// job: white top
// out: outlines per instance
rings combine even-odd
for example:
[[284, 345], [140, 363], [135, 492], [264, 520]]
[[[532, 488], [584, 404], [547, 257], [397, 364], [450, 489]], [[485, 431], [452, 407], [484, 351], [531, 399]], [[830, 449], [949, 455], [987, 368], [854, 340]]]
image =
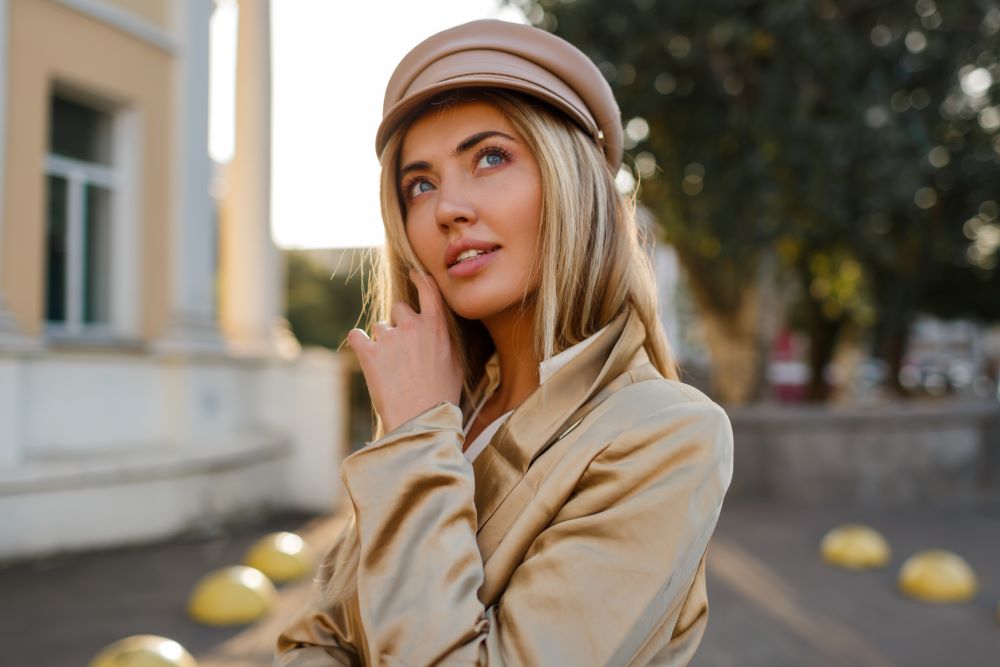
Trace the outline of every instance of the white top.
[[[539, 368], [539, 374], [540, 384], [543, 384], [559, 370], [577, 356], [591, 344], [606, 327], [604, 327], [587, 338], [540, 363]], [[500, 384], [498, 356], [494, 353], [487, 363], [485, 370], [488, 380], [487, 388], [481, 400], [466, 422], [464, 428], [464, 434], [468, 434], [471, 427], [486, 401], [490, 398]], [[482, 431], [464, 452], [465, 456], [470, 462], [475, 460], [476, 456], [486, 447], [494, 435], [514, 411], [510, 410], [496, 419], [486, 427]]]

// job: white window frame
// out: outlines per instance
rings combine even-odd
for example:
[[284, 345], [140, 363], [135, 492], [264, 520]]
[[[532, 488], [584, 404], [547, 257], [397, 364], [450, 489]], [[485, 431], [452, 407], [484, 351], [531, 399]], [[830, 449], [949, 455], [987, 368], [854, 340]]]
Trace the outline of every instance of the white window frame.
[[[90, 95], [65, 94], [59, 85], [50, 91], [50, 98], [57, 94], [90, 106], [111, 116], [111, 167], [47, 152], [44, 176], [58, 176], [67, 180], [66, 317], [64, 322], [45, 320], [45, 337], [54, 342], [74, 342], [115, 345], [119, 344], [134, 345], [139, 337], [138, 306], [141, 291], [139, 267], [142, 252], [137, 211], [140, 155], [139, 113], [134, 109], [123, 106], [111, 108], [105, 103], [87, 101]], [[108, 189], [111, 200], [108, 225], [110, 263], [107, 290], [109, 321], [100, 323], [83, 323], [83, 234], [85, 189], [88, 184]]]

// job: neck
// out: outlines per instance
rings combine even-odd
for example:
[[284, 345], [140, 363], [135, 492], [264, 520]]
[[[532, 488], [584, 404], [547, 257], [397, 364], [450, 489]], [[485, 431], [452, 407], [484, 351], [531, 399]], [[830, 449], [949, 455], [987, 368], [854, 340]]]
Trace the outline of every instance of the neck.
[[501, 383], [493, 397], [499, 407], [498, 412], [503, 413], [515, 408], [540, 386], [538, 368], [540, 361], [534, 352], [534, 309], [522, 309], [513, 307], [482, 321], [493, 341], [499, 361]]

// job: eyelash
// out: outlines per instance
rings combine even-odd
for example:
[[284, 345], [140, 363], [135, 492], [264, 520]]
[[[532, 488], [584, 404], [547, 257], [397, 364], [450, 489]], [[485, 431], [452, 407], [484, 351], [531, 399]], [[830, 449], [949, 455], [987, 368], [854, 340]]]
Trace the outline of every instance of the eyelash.
[[425, 177], [419, 176], [405, 180], [401, 187], [401, 191], [405, 202], [409, 202], [414, 198], [411, 194], [413, 187], [419, 182], [427, 180]]
[[490, 145], [484, 147], [475, 154], [475, 159], [477, 164], [484, 157], [489, 154], [493, 153], [501, 155], [505, 161], [511, 159], [511, 153], [501, 146], [496, 144]]
[[[475, 153], [474, 158], [476, 164], [486, 156], [490, 154], [497, 154], [504, 158], [504, 162], [509, 161], [512, 157], [511, 153], [500, 145], [494, 144], [483, 147]], [[428, 180], [422, 176], [416, 176], [405, 181], [401, 187], [405, 201], [410, 202], [413, 198], [412, 193], [412, 188], [420, 182]], [[490, 167], [491, 170], [496, 167]]]

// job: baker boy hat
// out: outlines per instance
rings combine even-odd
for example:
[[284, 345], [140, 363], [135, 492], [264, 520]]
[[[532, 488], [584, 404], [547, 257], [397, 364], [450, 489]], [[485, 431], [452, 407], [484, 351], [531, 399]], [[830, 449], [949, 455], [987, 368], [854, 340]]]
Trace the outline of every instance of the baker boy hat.
[[491, 19], [466, 23], [432, 35], [412, 49], [397, 66], [388, 83], [383, 104], [383, 118], [376, 135], [376, 152], [380, 159], [391, 134], [421, 105], [442, 92], [466, 88], [501, 88], [520, 92], [542, 100], [568, 115], [600, 146], [613, 172], [618, 171], [622, 158], [622, 127], [619, 109], [609, 85], [594, 63], [572, 44], [548, 32], [529, 26]]

